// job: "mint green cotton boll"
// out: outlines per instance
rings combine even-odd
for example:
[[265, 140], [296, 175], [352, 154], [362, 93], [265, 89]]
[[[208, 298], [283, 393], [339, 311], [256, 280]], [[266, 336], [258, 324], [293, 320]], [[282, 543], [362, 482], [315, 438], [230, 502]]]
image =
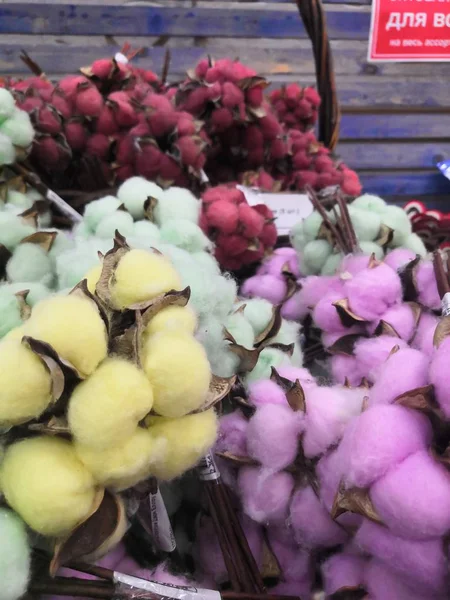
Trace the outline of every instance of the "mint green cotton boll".
[[207, 252], [201, 251], [203, 252], [197, 252], [191, 253], [191, 256], [199, 267], [206, 270], [209, 273], [213, 275], [220, 275], [220, 266], [217, 261], [213, 255]]
[[50, 289], [46, 286], [38, 282], [17, 282], [13, 283], [6, 283], [0, 286], [0, 293], [3, 287], [8, 290], [14, 294], [28, 289], [28, 293], [26, 299], [27, 304], [33, 307], [39, 302], [50, 295], [52, 293]]
[[215, 302], [212, 312], [221, 318], [225, 318], [231, 311], [237, 299], [237, 286], [236, 281], [226, 274], [223, 274], [215, 277], [213, 281]]
[[30, 243], [19, 244], [14, 251], [13, 255], [8, 262], [6, 270], [8, 279], [12, 282], [32, 281], [41, 283], [51, 287], [54, 277], [51, 260], [46, 252], [39, 245]]
[[370, 255], [375, 254], [375, 258], [379, 260], [383, 260], [384, 254], [382, 247], [377, 244], [373, 242], [361, 242], [360, 245], [361, 250], [363, 254]]
[[16, 206], [13, 204], [8, 203], [4, 205], [3, 204], [3, 208], [4, 212], [8, 213], [17, 217], [23, 212], [24, 212], [20, 207]]
[[390, 245], [393, 247], [397, 247], [402, 246], [412, 231], [412, 225], [405, 211], [401, 208], [397, 206], [386, 206], [385, 210], [382, 215], [382, 222], [394, 230], [394, 234], [393, 239]]
[[291, 364], [290, 357], [285, 353], [276, 349], [267, 347], [263, 349], [260, 354], [258, 361], [254, 369], [245, 376], [245, 382], [246, 384], [263, 379], [268, 379], [271, 375], [271, 370], [273, 366], [276, 369], [282, 366], [287, 366]]
[[0, 166], [5, 165], [9, 165], [15, 162], [16, 157], [16, 153], [11, 139], [7, 136], [0, 132]]
[[134, 230], [133, 235], [142, 239], [146, 239], [150, 242], [161, 239], [160, 231], [157, 226], [153, 223], [147, 220], [142, 220], [134, 223]]
[[375, 212], [359, 209], [349, 205], [348, 209], [351, 220], [357, 237], [359, 241], [374, 241], [378, 237], [382, 221], [381, 215]]
[[279, 343], [287, 345], [294, 344], [294, 349], [291, 358], [291, 364], [295, 366], [301, 366], [303, 363], [303, 356], [299, 341], [301, 327], [299, 323], [283, 319], [278, 334], [273, 339], [273, 343]]
[[344, 256], [341, 252], [336, 254], [331, 254], [327, 259], [321, 271], [321, 275], [334, 275], [340, 264]]
[[95, 238], [91, 238], [87, 240], [80, 240], [75, 247], [61, 253], [56, 259], [57, 289], [63, 289], [67, 288], [71, 289], [81, 281], [85, 277], [89, 270], [98, 265], [100, 260], [97, 252], [104, 254], [112, 248], [112, 241]]
[[124, 211], [116, 211], [114, 213], [104, 217], [99, 223], [95, 231], [95, 235], [100, 238], [107, 239], [113, 241], [117, 229], [122, 236], [126, 237], [134, 234], [134, 224], [132, 216], [128, 213]]
[[4, 121], [0, 127], [0, 134], [7, 136], [11, 141], [12, 144], [22, 148], [28, 148], [33, 141], [35, 134], [34, 129], [29, 116], [27, 112], [21, 110], [16, 108], [12, 116]]
[[58, 255], [70, 249], [75, 247], [75, 241], [68, 237], [68, 235], [63, 231], [53, 228], [49, 228], [45, 231], [56, 232], [57, 234], [54, 240], [51, 248], [48, 254], [54, 265]]
[[244, 306], [244, 315], [246, 319], [252, 327], [255, 336], [260, 335], [266, 328], [272, 319], [274, 307], [269, 301], [259, 298], [250, 299], [241, 301], [236, 304], [237, 308]]
[[16, 246], [26, 237], [36, 232], [35, 229], [30, 225], [26, 224], [19, 218], [13, 214], [5, 211], [6, 212], [0, 212], [0, 244], [4, 245], [9, 251], [13, 251]]
[[15, 101], [13, 96], [8, 90], [4, 88], [0, 88], [0, 123], [4, 122], [4, 120], [12, 116], [16, 110]]
[[0, 312], [1, 316], [0, 323], [0, 338], [3, 338], [9, 331], [22, 324], [22, 321], [19, 302], [13, 291], [6, 285], [0, 285]]
[[230, 315], [225, 319], [224, 324], [225, 329], [228, 331], [235, 340], [237, 344], [243, 346], [248, 349], [252, 349], [255, 341], [255, 335], [252, 326], [242, 313], [238, 312]]
[[323, 221], [322, 217], [320, 215], [316, 210], [303, 220], [303, 229], [306, 242], [309, 242], [317, 238], [318, 233]]
[[291, 230], [289, 234], [290, 242], [294, 249], [298, 252], [302, 251], [303, 247], [305, 246], [306, 242], [305, 234], [303, 226], [303, 220], [297, 223]]
[[75, 239], [85, 240], [91, 237], [93, 234], [91, 230], [85, 220], [84, 220], [79, 223], [75, 225], [72, 231]]
[[377, 213], [383, 213], [386, 207], [385, 201], [381, 198], [375, 195], [368, 194], [364, 194], [354, 200], [351, 204], [352, 207]]
[[13, 511], [6, 508], [0, 508], [0, 579], [2, 583], [0, 590], [0, 600], [17, 600], [26, 593], [29, 578], [30, 566], [30, 551], [25, 524]]
[[228, 349], [228, 342], [224, 341], [223, 323], [215, 317], [208, 316], [200, 319], [195, 336], [198, 341], [203, 345], [207, 354], [211, 367], [212, 373], [220, 377], [230, 377], [236, 373], [240, 362], [239, 357]]
[[189, 252], [197, 252], [211, 248], [212, 244], [200, 228], [193, 222], [183, 219], [167, 220], [161, 227], [160, 232], [161, 238], [164, 242], [173, 244], [184, 249]]
[[157, 224], [161, 226], [169, 221], [176, 219], [183, 219], [191, 222], [197, 224], [199, 219], [201, 207], [201, 201], [194, 196], [189, 190], [177, 187], [171, 187], [164, 191], [163, 195], [159, 198], [154, 211], [154, 217]]
[[406, 239], [402, 246], [403, 247], [410, 250], [416, 254], [423, 258], [427, 255], [427, 251], [425, 246], [421, 238], [416, 234], [412, 232]]
[[21, 213], [29, 209], [33, 206], [33, 201], [25, 194], [19, 191], [15, 190], [9, 190], [7, 194], [6, 200], [8, 204], [11, 204], [21, 209]]
[[46, 228], [50, 227], [50, 226], [52, 222], [52, 216], [50, 211], [46, 211], [38, 215], [38, 224], [40, 229]]
[[110, 195], [94, 201], [87, 204], [84, 214], [84, 222], [88, 231], [94, 233], [101, 221], [106, 217], [116, 212], [121, 203], [116, 197]]
[[29, 199], [33, 203], [40, 200], [44, 200], [44, 196], [37, 190], [35, 188], [31, 188], [27, 190], [26, 195]]
[[308, 273], [313, 274], [319, 273], [330, 255], [332, 254], [332, 246], [325, 240], [320, 239], [308, 242], [304, 248], [302, 254], [302, 263], [307, 269]]
[[144, 204], [148, 198], [154, 198], [158, 200], [164, 193], [161, 187], [154, 183], [149, 181], [142, 177], [136, 176], [128, 179], [120, 186], [117, 192], [117, 196], [121, 204], [123, 203], [125, 207], [135, 220], [144, 219]]

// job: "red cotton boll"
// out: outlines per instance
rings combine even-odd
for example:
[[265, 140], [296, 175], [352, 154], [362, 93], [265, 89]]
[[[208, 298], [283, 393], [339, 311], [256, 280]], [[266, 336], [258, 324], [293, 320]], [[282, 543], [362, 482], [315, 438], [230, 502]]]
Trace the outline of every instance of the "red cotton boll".
[[133, 165], [129, 164], [130, 165], [124, 165], [118, 168], [114, 171], [116, 178], [119, 181], [124, 181], [134, 176], [135, 175], [135, 171]]
[[93, 134], [88, 140], [86, 146], [86, 152], [91, 155], [96, 156], [102, 160], [106, 159], [111, 147], [111, 142], [110, 138], [105, 135], [101, 134]]
[[243, 137], [242, 144], [245, 148], [249, 150], [261, 148], [263, 146], [264, 140], [262, 132], [260, 128], [256, 125], [250, 125], [245, 129]]
[[294, 173], [295, 189], [300, 190], [298, 191], [304, 190], [305, 186], [308, 185], [315, 188], [317, 184], [318, 178], [318, 174], [313, 171], [300, 170], [295, 172]]
[[134, 159], [134, 155], [137, 150], [134, 137], [129, 134], [125, 133], [126, 134], [120, 134], [116, 139], [115, 157], [115, 161], [120, 165], [125, 165], [132, 164]]
[[281, 88], [273, 90], [272, 90], [269, 95], [269, 99], [272, 104], [273, 104], [283, 98], [284, 90]]
[[148, 122], [152, 133], [156, 138], [162, 137], [174, 131], [177, 123], [178, 117], [176, 113], [171, 106], [170, 110], [158, 110], [153, 113], [148, 115]]
[[219, 200], [209, 205], [206, 211], [208, 222], [208, 226], [216, 228], [224, 234], [230, 234], [235, 232], [237, 228], [239, 217], [238, 209], [237, 206], [225, 200]]
[[273, 220], [274, 219], [274, 215], [272, 211], [269, 207], [264, 204], [258, 204], [253, 207], [253, 209], [257, 212], [267, 221]]
[[327, 172], [325, 173], [319, 173], [318, 178], [317, 177], [316, 189], [320, 190], [330, 186], [335, 185], [338, 183], [335, 178], [331, 173]]
[[320, 173], [330, 171], [333, 167], [333, 160], [328, 156], [324, 155], [322, 156], [317, 156], [317, 157], [314, 162], [314, 166], [316, 171]]
[[102, 80], [108, 79], [111, 75], [115, 65], [111, 59], [98, 59], [92, 63], [89, 69], [92, 75]]
[[71, 149], [77, 151], [81, 151], [85, 148], [87, 141], [88, 136], [86, 128], [84, 124], [80, 120], [75, 119], [67, 121], [64, 125], [64, 134], [66, 138], [67, 142]]
[[259, 118], [259, 123], [264, 139], [269, 140], [273, 140], [282, 133], [282, 128], [279, 122], [276, 117], [272, 114], [268, 114], [260, 119]]
[[197, 78], [203, 79], [206, 75], [207, 72], [210, 67], [209, 66], [209, 60], [206, 58], [200, 60], [197, 64], [195, 68], [195, 74]]
[[182, 172], [180, 167], [175, 160], [166, 154], [162, 154], [160, 158], [159, 173], [162, 179], [169, 181], [177, 181], [180, 176]]
[[243, 235], [248, 238], [256, 238], [261, 234], [264, 226], [264, 218], [248, 204], [243, 203], [239, 205], [238, 210], [240, 225]]
[[190, 136], [195, 134], [197, 129], [196, 124], [191, 114], [186, 112], [177, 113], [177, 119], [176, 128], [178, 136], [181, 137], [186, 135]]
[[321, 99], [319, 94], [316, 89], [311, 87], [308, 87], [303, 90], [303, 94], [304, 98], [310, 102], [315, 108], [319, 107], [321, 103]]
[[50, 134], [54, 135], [61, 132], [62, 126], [62, 120], [55, 109], [51, 105], [47, 105], [38, 110], [35, 116], [35, 121], [36, 129], [41, 132]]
[[18, 81], [13, 84], [12, 88], [17, 91], [25, 91], [32, 90], [36, 92], [40, 95], [44, 90], [53, 90], [53, 84], [49, 80], [44, 78], [40, 76], [35, 76], [33, 77], [29, 77], [24, 80]]
[[248, 248], [249, 243], [247, 239], [239, 235], [233, 234], [231, 235], [219, 234], [216, 240], [216, 245], [228, 256], [232, 257], [236, 257], [246, 251]]
[[259, 237], [260, 242], [263, 244], [266, 249], [271, 248], [275, 246], [277, 240], [278, 234], [276, 227], [273, 223], [269, 223], [264, 225], [263, 229]]
[[142, 146], [140, 150], [135, 155], [135, 169], [137, 174], [150, 179], [156, 177], [159, 173], [159, 168], [162, 154], [159, 148], [149, 143]]
[[72, 103], [68, 99], [64, 97], [60, 94], [55, 92], [56, 93], [52, 93], [51, 103], [54, 108], [64, 119], [68, 119], [71, 117], [73, 110]]
[[119, 127], [115, 117], [115, 114], [111, 106], [107, 104], [103, 106], [103, 107], [95, 124], [95, 132], [105, 135], [113, 135], [119, 132]]
[[283, 159], [287, 152], [287, 147], [285, 143], [282, 139], [276, 138], [278, 139], [273, 140], [270, 147], [270, 152], [272, 159], [277, 160]]
[[277, 522], [286, 518], [288, 510], [289, 499], [291, 495], [294, 485], [293, 476], [285, 472], [272, 473], [266, 470], [253, 467], [245, 467], [239, 470], [238, 479], [238, 486], [244, 512], [247, 515], [254, 521], [266, 524], [272, 522]]
[[263, 93], [263, 88], [260, 86], [253, 86], [246, 91], [245, 95], [246, 101], [250, 106], [255, 108], [260, 107], [262, 103], [264, 98]]
[[98, 89], [94, 85], [89, 85], [89, 87], [80, 86], [78, 89], [74, 99], [74, 106], [76, 111], [83, 116], [95, 117], [99, 116], [104, 105], [103, 99]]
[[144, 107], [145, 106], [152, 108], [156, 110], [169, 111], [174, 109], [173, 105], [170, 99], [165, 95], [161, 94], [151, 91], [145, 98], [142, 103]]
[[143, 115], [141, 122], [130, 130], [130, 135], [135, 138], [150, 136], [151, 132], [150, 127], [145, 117]]
[[263, 165], [264, 159], [264, 147], [256, 148], [249, 151], [247, 155], [246, 161], [248, 166], [252, 168], [258, 168]]
[[137, 124], [139, 119], [135, 108], [130, 103], [127, 94], [123, 92], [114, 92], [108, 96], [107, 103], [112, 104], [112, 108], [117, 124], [121, 127], [128, 128]]
[[27, 96], [23, 102], [17, 102], [17, 106], [22, 110], [27, 111], [25, 112], [31, 113], [40, 109], [44, 106], [44, 102], [40, 97], [36, 96]]
[[220, 81], [224, 81], [224, 77], [221, 71], [217, 66], [213, 66], [213, 67], [208, 68], [204, 76], [205, 81], [210, 84]]
[[214, 255], [217, 261], [224, 270], [231, 271], [239, 270], [242, 266], [242, 262], [239, 258], [231, 257], [225, 254], [222, 248], [216, 246], [214, 251]]
[[193, 137], [187, 136], [179, 138], [175, 145], [178, 149], [180, 153], [181, 161], [183, 165], [192, 166], [195, 168], [198, 158], [202, 151], [200, 146]]
[[264, 256], [265, 248], [260, 244], [258, 248], [254, 250], [247, 249], [246, 251], [239, 256], [240, 262], [241, 260], [242, 265], [248, 265], [252, 264], [256, 262], [260, 262]]
[[221, 107], [214, 110], [211, 114], [210, 122], [212, 127], [214, 131], [218, 132], [222, 132], [231, 127], [233, 123], [234, 118], [231, 112], [228, 108]]
[[349, 169], [345, 169], [343, 172], [343, 178], [341, 184], [341, 188], [344, 193], [350, 196], [354, 196], [355, 197], [360, 195], [362, 190], [362, 186], [358, 176], [355, 172]]
[[46, 171], [51, 172], [55, 170], [62, 171], [67, 167], [72, 157], [71, 151], [64, 138], [58, 138], [47, 136], [42, 136], [42, 137], [35, 139], [33, 146], [33, 155], [39, 163]]
[[214, 102], [216, 102], [221, 98], [222, 92], [222, 88], [221, 83], [217, 82], [206, 88], [207, 90], [207, 100]]
[[310, 166], [312, 162], [312, 158], [306, 154], [305, 150], [298, 150], [293, 157], [292, 162], [295, 169], [301, 170], [306, 169]]
[[182, 109], [196, 116], [201, 116], [205, 108], [208, 101], [208, 88], [203, 86], [191, 91], [185, 100], [181, 104]]
[[69, 75], [60, 80], [57, 85], [56, 89], [60, 92], [67, 98], [70, 100], [74, 100], [76, 95], [77, 95], [79, 86], [86, 86], [93, 87], [92, 85], [86, 77], [82, 75]]
[[222, 98], [221, 96], [222, 105], [227, 108], [233, 108], [237, 106], [245, 101], [245, 97], [243, 91], [237, 87], [234, 83], [229, 82], [225, 82], [222, 86]]
[[312, 113], [312, 109], [311, 105], [309, 101], [305, 99], [300, 99], [295, 107], [294, 114], [296, 118], [301, 120], [305, 120], [311, 117]]

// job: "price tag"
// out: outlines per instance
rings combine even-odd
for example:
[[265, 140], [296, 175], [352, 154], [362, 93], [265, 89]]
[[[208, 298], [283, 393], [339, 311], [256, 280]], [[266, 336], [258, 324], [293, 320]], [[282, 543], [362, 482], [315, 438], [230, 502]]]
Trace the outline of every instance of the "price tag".
[[274, 214], [276, 227], [278, 231], [279, 235], [288, 235], [293, 226], [303, 219], [310, 215], [314, 209], [311, 202], [306, 194], [276, 193], [266, 193], [250, 188], [243, 186], [238, 186], [244, 194], [250, 206], [254, 206], [258, 204], [264, 204], [270, 208]]

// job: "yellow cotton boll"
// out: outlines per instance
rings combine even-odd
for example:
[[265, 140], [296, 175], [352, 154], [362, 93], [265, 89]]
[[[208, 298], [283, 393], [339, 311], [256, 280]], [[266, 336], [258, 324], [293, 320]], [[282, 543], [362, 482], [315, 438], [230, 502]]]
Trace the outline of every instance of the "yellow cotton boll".
[[1, 383], [0, 406], [0, 426], [17, 425], [39, 416], [47, 407], [51, 401], [51, 377], [43, 362], [27, 347], [18, 339], [10, 339], [0, 342], [0, 379]]
[[180, 277], [169, 260], [163, 256], [147, 250], [133, 249], [124, 255], [117, 265], [114, 276], [114, 281], [111, 286], [111, 300], [117, 308], [124, 308], [133, 304], [151, 299], [171, 290], [178, 290], [182, 288]]
[[9, 331], [2, 339], [2, 341], [19, 340], [21, 340], [24, 335], [26, 335], [25, 330], [25, 325], [21, 325]]
[[154, 411], [163, 417], [180, 417], [200, 407], [204, 402], [209, 389], [211, 374], [210, 367], [204, 347], [194, 338], [182, 332], [161, 332], [145, 339], [143, 353], [143, 368], [153, 388], [154, 398]]
[[36, 305], [29, 320], [24, 325], [25, 334], [48, 343], [57, 351], [60, 356], [74, 365], [82, 375], [89, 376], [106, 356], [107, 352], [107, 338], [105, 325], [93, 301], [83, 297], [73, 295], [49, 297]]
[[89, 270], [84, 277], [87, 281], [87, 286], [90, 293], [93, 294], [95, 293], [96, 285], [100, 277], [102, 270], [103, 264], [99, 264]]
[[78, 443], [96, 449], [103, 449], [116, 446], [126, 441], [134, 432], [138, 424], [150, 411], [153, 405], [153, 396], [152, 387], [144, 372], [130, 362], [119, 358], [107, 358], [89, 378], [77, 386], [72, 395], [69, 403], [68, 418], [70, 428]]
[[77, 457], [73, 446], [69, 441], [54, 437], [43, 436], [26, 439], [13, 444], [7, 448], [0, 470], [1, 487], [7, 502], [23, 519], [30, 527], [42, 535], [59, 537], [66, 534], [87, 517], [94, 508], [98, 495], [93, 477]]
[[146, 335], [152, 335], [156, 333], [164, 331], [183, 332], [191, 335], [195, 332], [197, 325], [197, 317], [194, 311], [189, 306], [183, 307], [174, 305], [163, 309], [155, 315], [155, 317], [150, 321], [145, 330]]
[[178, 419], [169, 419], [158, 417], [150, 417], [147, 421], [150, 433], [157, 443], [165, 443], [166, 452], [160, 459], [156, 459], [152, 467], [152, 474], [162, 480], [169, 480], [179, 476], [194, 466], [205, 455], [215, 442], [217, 434], [217, 419], [214, 408], [204, 412], [186, 416]]
[[156, 442], [146, 429], [137, 428], [130, 438], [123, 443], [104, 450], [93, 449], [92, 447], [76, 444], [75, 448], [80, 459], [92, 474], [97, 482], [105, 487], [118, 491], [126, 489], [145, 479], [150, 476], [153, 460], [160, 460], [166, 446], [164, 441]]

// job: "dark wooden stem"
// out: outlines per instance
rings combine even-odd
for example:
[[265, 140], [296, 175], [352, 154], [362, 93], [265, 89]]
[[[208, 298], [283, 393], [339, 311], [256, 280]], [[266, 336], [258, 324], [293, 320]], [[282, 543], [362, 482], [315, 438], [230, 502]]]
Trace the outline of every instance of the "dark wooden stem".
[[341, 250], [345, 253], [346, 249], [345, 241], [342, 236], [338, 228], [332, 223], [330, 218], [322, 204], [312, 188], [309, 186], [305, 186], [305, 190], [315, 209], [318, 211], [327, 227], [329, 228], [335, 238], [336, 243]]

